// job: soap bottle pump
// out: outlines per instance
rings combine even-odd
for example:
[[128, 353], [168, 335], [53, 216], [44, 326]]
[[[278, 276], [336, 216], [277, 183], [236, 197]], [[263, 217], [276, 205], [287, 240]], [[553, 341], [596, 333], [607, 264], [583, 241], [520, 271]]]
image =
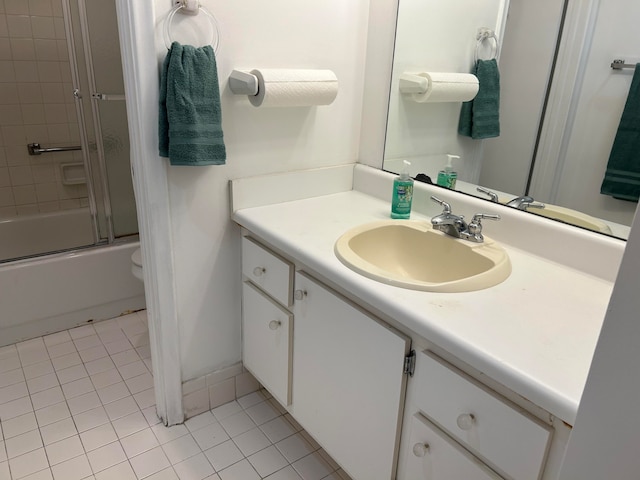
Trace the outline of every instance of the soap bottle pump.
[[453, 158], [460, 159], [460, 156], [457, 155], [447, 154], [448, 159], [447, 164], [443, 169], [439, 171], [437, 179], [437, 185], [445, 187], [451, 189], [455, 189], [457, 177], [457, 172], [454, 171], [452, 163]]
[[391, 218], [396, 219], [408, 219], [410, 216], [413, 193], [414, 181], [409, 174], [409, 166], [412, 164], [404, 159], [402, 173], [394, 179], [392, 197]]

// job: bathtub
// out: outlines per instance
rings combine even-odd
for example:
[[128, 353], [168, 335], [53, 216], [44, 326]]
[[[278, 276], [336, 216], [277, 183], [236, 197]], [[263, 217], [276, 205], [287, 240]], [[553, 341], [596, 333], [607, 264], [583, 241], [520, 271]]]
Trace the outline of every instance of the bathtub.
[[[145, 308], [143, 284], [131, 274], [131, 253], [140, 246], [138, 241], [106, 246], [89, 248], [0, 264], [0, 346], [63, 330], [91, 322], [115, 317], [121, 314]], [[0, 228], [0, 236], [3, 250], [5, 242], [5, 234]], [[10, 225], [10, 228], [27, 229], [23, 226]], [[18, 250], [16, 245], [10, 245], [8, 249]], [[0, 222], [2, 227], [13, 222]]]
[[43, 252], [50, 252], [94, 244], [94, 239], [90, 212], [88, 208], [77, 209], [34, 215], [21, 216], [0, 220], [0, 261], [33, 255]]

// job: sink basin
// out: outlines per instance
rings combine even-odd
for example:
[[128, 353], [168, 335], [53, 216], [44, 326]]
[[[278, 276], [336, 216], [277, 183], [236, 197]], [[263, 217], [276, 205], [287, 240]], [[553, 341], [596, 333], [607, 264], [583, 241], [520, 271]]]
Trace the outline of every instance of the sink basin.
[[435, 292], [464, 292], [480, 290], [494, 286], [505, 280], [511, 274], [511, 263], [505, 250], [492, 240], [485, 237], [484, 243], [475, 243], [451, 237], [433, 229], [429, 223], [422, 221], [400, 220], [386, 220], [361, 225], [350, 230], [337, 240], [334, 250], [339, 260], [349, 268], [367, 277], [387, 284], [411, 289]]
[[567, 223], [599, 232], [611, 234], [612, 232], [609, 226], [604, 222], [581, 212], [551, 204], [545, 204], [545, 208], [541, 209], [533, 208], [528, 209], [528, 212], [545, 217], [562, 221]]

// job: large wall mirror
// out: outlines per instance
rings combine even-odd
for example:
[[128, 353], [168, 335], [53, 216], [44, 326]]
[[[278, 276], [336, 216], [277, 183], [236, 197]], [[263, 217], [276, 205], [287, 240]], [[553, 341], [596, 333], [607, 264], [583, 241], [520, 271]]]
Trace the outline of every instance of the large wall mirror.
[[[600, 188], [634, 73], [634, 68], [612, 69], [613, 59], [623, 59], [630, 66], [640, 61], [640, 31], [634, 21], [640, 16], [640, 2], [629, 0], [606, 2], [602, 0], [542, 0], [538, 2], [523, 0], [449, 0], [436, 4], [422, 0], [399, 0], [399, 5], [383, 169], [398, 173], [404, 160], [410, 160], [412, 177], [424, 172], [435, 183], [439, 171], [445, 166], [448, 153], [461, 156], [452, 164], [458, 175], [456, 190], [488, 199], [490, 194], [478, 191], [477, 186], [496, 194], [499, 202], [506, 203], [524, 195], [531, 197], [546, 208], [529, 207], [525, 210], [619, 238], [626, 238], [637, 204], [600, 193]], [[400, 91], [399, 78], [406, 73], [437, 72], [468, 73], [475, 64], [474, 55], [483, 60], [497, 55], [500, 77], [500, 136], [476, 140], [457, 133], [462, 102], [420, 103], [412, 95]], [[495, 32], [499, 46], [497, 52], [492, 39], [478, 43], [477, 35], [481, 27]]]

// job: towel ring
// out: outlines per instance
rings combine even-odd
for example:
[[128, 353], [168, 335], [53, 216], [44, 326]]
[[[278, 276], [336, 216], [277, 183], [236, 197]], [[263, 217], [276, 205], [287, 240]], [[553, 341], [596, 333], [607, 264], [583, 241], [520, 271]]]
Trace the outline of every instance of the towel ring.
[[489, 59], [497, 59], [499, 52], [499, 43], [496, 35], [494, 31], [490, 29], [486, 28], [479, 28], [477, 36], [477, 42], [475, 51], [474, 56], [474, 64], [478, 62], [479, 56], [479, 52], [485, 40], [493, 40], [492, 51], [492, 57]]
[[[198, 11], [202, 11], [209, 20], [212, 27], [212, 33], [211, 38], [208, 44], [212, 46], [213, 49], [217, 54], [220, 42], [220, 32], [218, 23], [213, 14], [198, 2], [197, 3]], [[172, 43], [171, 34], [171, 24], [176, 13], [182, 9], [187, 8], [186, 3], [187, 0], [178, 0], [176, 4], [167, 17], [164, 24], [164, 42], [167, 49], [170, 49]], [[185, 12], [189, 12], [188, 8]]]

